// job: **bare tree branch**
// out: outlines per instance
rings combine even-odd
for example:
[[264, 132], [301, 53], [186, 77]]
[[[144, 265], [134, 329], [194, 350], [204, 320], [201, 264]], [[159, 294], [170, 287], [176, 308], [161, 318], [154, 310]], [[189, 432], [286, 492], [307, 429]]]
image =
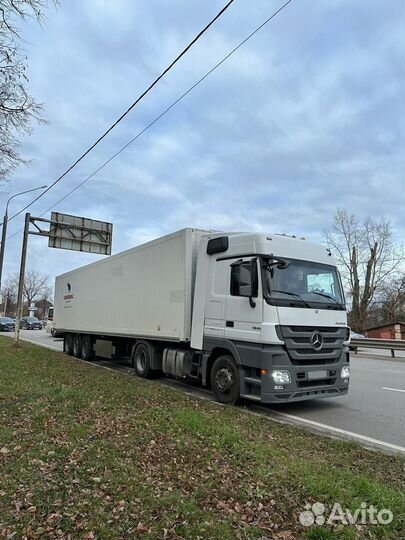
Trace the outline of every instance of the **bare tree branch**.
[[56, 6], [58, 0], [0, 0], [0, 142], [0, 181], [6, 179], [20, 163], [29, 163], [19, 154], [19, 142], [22, 135], [31, 133], [33, 124], [43, 122], [43, 106], [30, 95], [27, 89], [28, 78], [26, 74], [27, 66], [27, 57], [21, 46], [22, 40], [18, 25], [19, 21], [34, 20], [42, 25], [45, 20], [44, 12], [52, 2]]

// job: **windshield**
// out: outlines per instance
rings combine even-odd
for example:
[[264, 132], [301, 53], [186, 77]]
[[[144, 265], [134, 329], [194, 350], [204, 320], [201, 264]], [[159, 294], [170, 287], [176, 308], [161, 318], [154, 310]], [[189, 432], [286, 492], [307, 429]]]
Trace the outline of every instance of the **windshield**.
[[26, 320], [30, 322], [40, 322], [38, 321], [40, 320], [35, 317], [27, 317]]
[[11, 318], [7, 317], [0, 317], [0, 322], [3, 323], [14, 323], [14, 322]]
[[276, 264], [265, 266], [265, 278], [268, 300], [273, 304], [283, 306], [293, 306], [340, 310], [345, 309], [343, 295], [339, 276], [335, 266], [306, 261], [289, 259], [283, 259], [289, 264], [285, 267]]

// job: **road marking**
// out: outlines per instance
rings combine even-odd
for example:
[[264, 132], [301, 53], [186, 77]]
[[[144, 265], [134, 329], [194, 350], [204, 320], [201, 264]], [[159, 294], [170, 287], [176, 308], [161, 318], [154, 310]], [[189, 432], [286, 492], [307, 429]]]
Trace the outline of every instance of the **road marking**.
[[392, 391], [405, 393], [405, 390], [403, 389], [399, 389], [386, 387], [382, 387], [382, 389], [388, 390]]
[[363, 435], [342, 429], [327, 425], [311, 420], [286, 413], [284, 413], [277, 411], [272, 411], [277, 415], [283, 417], [296, 421], [300, 423], [305, 423], [325, 430], [334, 432], [352, 439], [365, 441], [371, 444], [387, 448], [391, 450], [398, 451], [405, 454], [405, 447], [386, 442]]

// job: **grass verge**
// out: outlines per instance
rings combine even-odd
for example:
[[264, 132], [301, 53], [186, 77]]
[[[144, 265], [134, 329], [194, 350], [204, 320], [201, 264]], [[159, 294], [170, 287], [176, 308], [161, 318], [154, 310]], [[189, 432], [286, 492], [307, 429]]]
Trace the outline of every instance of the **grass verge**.
[[[102, 540], [139, 538], [198, 539], [218, 540], [267, 538], [287, 540], [302, 538], [333, 540], [363, 538], [390, 539], [403, 537], [405, 528], [404, 459], [367, 451], [355, 444], [325, 439], [291, 426], [282, 425], [248, 414], [241, 408], [229, 408], [198, 400], [157, 384], [93, 368], [59, 353], [25, 343], [21, 349], [14, 349], [7, 338], [0, 339], [0, 538], [28, 539], [53, 538]], [[330, 510], [336, 502], [353, 513], [364, 503], [393, 511], [394, 519], [388, 524], [319, 524], [304, 528], [298, 519], [306, 505], [321, 502]]]

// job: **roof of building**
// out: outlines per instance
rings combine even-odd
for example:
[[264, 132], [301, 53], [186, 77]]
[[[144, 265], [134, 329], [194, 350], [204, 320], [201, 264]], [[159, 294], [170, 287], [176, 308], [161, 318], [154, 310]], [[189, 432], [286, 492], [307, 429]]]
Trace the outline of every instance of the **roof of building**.
[[405, 326], [405, 321], [401, 321], [397, 320], [397, 321], [388, 322], [383, 324], [381, 324], [371, 327], [367, 328], [367, 331], [373, 330], [386, 328], [390, 326], [392, 326], [398, 324]]

